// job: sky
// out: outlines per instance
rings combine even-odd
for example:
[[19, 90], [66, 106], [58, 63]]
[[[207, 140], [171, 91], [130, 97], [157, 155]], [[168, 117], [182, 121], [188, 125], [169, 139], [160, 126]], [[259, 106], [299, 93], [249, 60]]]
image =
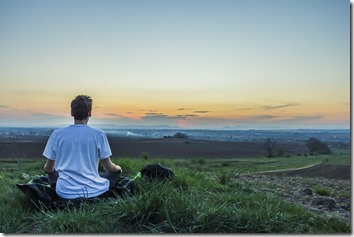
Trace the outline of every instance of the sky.
[[68, 125], [74, 123], [70, 113], [70, 102], [78, 94], [90, 95], [93, 100], [93, 111], [89, 123], [95, 124], [137, 125], [152, 126], [164, 125], [185, 128], [279, 129], [318, 128], [350, 128], [350, 75], [350, 1], [346, 0], [178, 0], [105, 0], [101, 1], [95, 0], [0, 0], [0, 126], [37, 126]]

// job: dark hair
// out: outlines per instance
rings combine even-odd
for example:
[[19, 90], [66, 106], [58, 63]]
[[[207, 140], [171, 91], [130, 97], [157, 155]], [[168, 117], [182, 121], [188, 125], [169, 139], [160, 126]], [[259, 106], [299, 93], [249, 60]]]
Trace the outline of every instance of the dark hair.
[[92, 100], [90, 96], [84, 95], [79, 95], [74, 99], [72, 100], [71, 105], [71, 113], [75, 120], [83, 120], [90, 116], [90, 115], [92, 108]]

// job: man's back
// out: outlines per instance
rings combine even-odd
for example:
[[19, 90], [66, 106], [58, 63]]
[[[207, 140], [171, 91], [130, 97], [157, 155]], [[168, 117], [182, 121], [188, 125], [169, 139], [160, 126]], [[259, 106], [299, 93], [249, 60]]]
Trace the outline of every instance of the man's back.
[[108, 190], [109, 184], [108, 180], [100, 177], [98, 173], [98, 159], [104, 159], [112, 155], [107, 138], [105, 134], [102, 130], [96, 129], [84, 124], [75, 124], [64, 128], [54, 131], [49, 139], [43, 154], [45, 156], [49, 159], [55, 160], [55, 169], [60, 174], [57, 183], [56, 188], [57, 194], [63, 198], [70, 199], [81, 197], [86, 197], [88, 198], [97, 196]]

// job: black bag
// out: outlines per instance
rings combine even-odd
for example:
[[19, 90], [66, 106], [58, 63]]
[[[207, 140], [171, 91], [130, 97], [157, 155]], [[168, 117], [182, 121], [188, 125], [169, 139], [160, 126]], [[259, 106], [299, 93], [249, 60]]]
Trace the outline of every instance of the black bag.
[[47, 176], [38, 176], [26, 184], [16, 184], [16, 185], [36, 206], [40, 206], [40, 202], [46, 206], [51, 206], [55, 204], [60, 198], [55, 191], [49, 184], [49, 181]]
[[126, 195], [132, 196], [135, 192], [136, 186], [134, 180], [129, 178], [130, 177], [121, 177], [121, 178], [114, 187], [109, 190], [110, 192], [110, 196], [115, 195], [115, 196], [120, 195], [118, 196], [123, 197]]
[[171, 169], [165, 166], [158, 164], [152, 164], [144, 166], [140, 172], [141, 172], [142, 176], [149, 180], [168, 180], [173, 178], [175, 174], [174, 173]]

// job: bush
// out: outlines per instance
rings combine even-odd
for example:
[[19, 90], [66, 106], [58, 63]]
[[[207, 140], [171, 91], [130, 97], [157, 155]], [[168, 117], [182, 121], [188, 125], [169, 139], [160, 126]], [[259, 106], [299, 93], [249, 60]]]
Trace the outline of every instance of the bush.
[[187, 134], [179, 132], [175, 133], [173, 136], [173, 138], [177, 138], [188, 139], [189, 137]]
[[207, 164], [206, 163], [206, 161], [205, 160], [200, 158], [200, 159], [197, 160], [197, 163], [201, 165]]
[[141, 154], [141, 158], [145, 160], [148, 160], [150, 157], [151, 156], [147, 153], [145, 152]]
[[219, 176], [219, 181], [221, 185], [224, 185], [230, 182], [231, 180], [232, 174], [224, 171], [222, 171]]
[[224, 161], [223, 163], [222, 161], [222, 166], [225, 167], [226, 167], [230, 166], [230, 162], [226, 161]]
[[314, 187], [314, 192], [318, 194], [318, 195], [325, 196], [330, 196], [332, 192], [331, 191], [331, 190], [325, 187], [317, 186]]
[[322, 154], [330, 154], [332, 153], [330, 149], [327, 144], [323, 142], [316, 138], [310, 138], [305, 142], [308, 147], [310, 151], [310, 155], [315, 153]]

